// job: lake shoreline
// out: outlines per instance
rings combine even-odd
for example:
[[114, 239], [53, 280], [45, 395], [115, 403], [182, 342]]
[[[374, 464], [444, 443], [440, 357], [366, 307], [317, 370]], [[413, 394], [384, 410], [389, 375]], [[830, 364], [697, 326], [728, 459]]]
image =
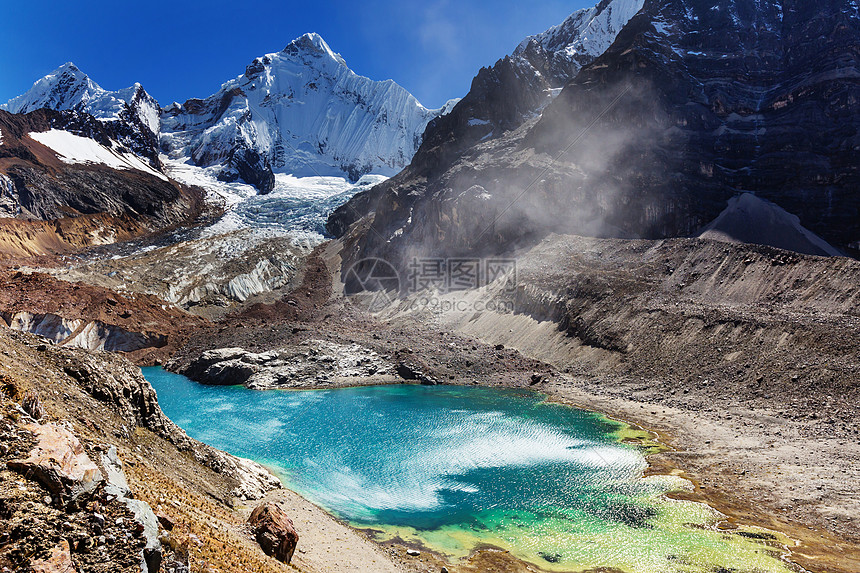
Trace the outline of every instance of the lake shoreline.
[[[643, 402], [613, 399], [576, 388], [572, 381], [526, 388], [516, 384], [494, 384], [488, 380], [488, 386], [535, 391], [545, 395], [547, 401], [597, 413], [647, 435], [664, 447], [645, 451], [647, 464], [643, 477], [658, 475], [680, 476], [691, 484], [693, 490], [672, 492], [666, 495], [671, 499], [704, 503], [726, 517], [715, 525], [719, 530], [731, 530], [741, 527], [752, 527], [770, 530], [801, 542], [802, 546], [784, 547], [791, 554], [789, 561], [813, 571], [822, 565], [842, 567], [850, 556], [841, 540], [803, 526], [759, 514], [754, 499], [730, 497], [713, 488], [705, 488], [705, 481], [717, 479], [717, 474], [706, 475], [704, 481], [686, 468], [691, 451], [677, 448], [688, 446], [689, 440], [682, 440], [668, 429], [674, 424], [681, 426], [695, 424], [698, 417], [687, 413], [662, 411], [664, 423], [656, 430], [647, 423], [648, 416], [637, 415], [635, 409], [643, 409]], [[287, 487], [270, 493], [265, 500], [284, 504], [289, 513], [296, 515], [309, 541], [306, 547], [313, 551], [319, 546], [334, 554], [347, 551], [354, 555], [350, 564], [362, 570], [367, 566], [379, 567], [378, 558], [391, 562], [400, 570], [421, 570], [428, 565], [452, 568], [468, 567], [489, 559], [504, 562], [507, 570], [518, 571], [545, 570], [535, 563], [522, 561], [505, 551], [487, 547], [475, 549], [467, 559], [451, 561], [446, 557], [417, 543], [406, 543], [401, 538], [378, 542], [367, 528], [358, 528], [326, 511]], [[420, 385], [412, 381], [374, 380], [349, 378], [322, 385], [310, 385], [297, 390], [323, 390], [369, 386]], [[333, 527], [339, 533], [335, 536], [339, 543], [332, 544], [330, 532]], [[444, 383], [445, 386], [471, 386], [475, 384]], [[420, 551], [420, 556], [406, 555], [409, 549]], [[725, 432], [716, 431], [712, 437], [726, 438]], [[249, 513], [253, 507], [239, 508]]]

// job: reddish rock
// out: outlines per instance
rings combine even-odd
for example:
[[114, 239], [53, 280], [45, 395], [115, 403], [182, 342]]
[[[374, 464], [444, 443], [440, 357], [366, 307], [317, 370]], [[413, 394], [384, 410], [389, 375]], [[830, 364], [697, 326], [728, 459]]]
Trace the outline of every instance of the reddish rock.
[[8, 467], [27, 476], [35, 478], [54, 494], [64, 498], [75, 498], [94, 489], [103, 478], [99, 469], [87, 455], [77, 437], [68, 430], [55, 424], [29, 424], [24, 427], [33, 433], [37, 441], [36, 446], [31, 450], [27, 459], [8, 461]]
[[284, 563], [290, 563], [298, 542], [299, 537], [292, 522], [278, 506], [273, 504], [263, 504], [254, 509], [248, 521], [258, 543], [266, 554]]
[[67, 540], [62, 540], [58, 546], [52, 549], [50, 557], [48, 559], [32, 561], [31, 570], [35, 573], [75, 573], [76, 571], [74, 564], [71, 557], [70, 546]]

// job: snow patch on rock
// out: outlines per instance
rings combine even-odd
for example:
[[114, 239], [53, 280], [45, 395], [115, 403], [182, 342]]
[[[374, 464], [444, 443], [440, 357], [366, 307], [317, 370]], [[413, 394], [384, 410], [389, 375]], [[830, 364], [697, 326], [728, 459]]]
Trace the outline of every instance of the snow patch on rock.
[[61, 161], [68, 164], [99, 164], [122, 170], [127, 170], [131, 169], [141, 171], [167, 181], [167, 177], [152, 167], [139, 157], [124, 149], [118, 142], [111, 140], [111, 149], [92, 139], [79, 136], [63, 130], [52, 129], [46, 132], [34, 132], [29, 134], [30, 138], [49, 148], [57, 154]]

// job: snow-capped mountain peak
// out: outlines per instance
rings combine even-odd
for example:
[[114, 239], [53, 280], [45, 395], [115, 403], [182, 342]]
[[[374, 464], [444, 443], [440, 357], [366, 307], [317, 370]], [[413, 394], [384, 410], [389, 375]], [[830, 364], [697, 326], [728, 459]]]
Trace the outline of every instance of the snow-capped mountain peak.
[[340, 54], [334, 52], [319, 34], [315, 33], [307, 33], [293, 41], [284, 48], [283, 52], [293, 54], [302, 51], [309, 53], [315, 53], [321, 56], [326, 56], [336, 61], [346, 67], [347, 65], [345, 61]]
[[193, 100], [164, 109], [161, 147], [172, 159], [189, 158], [194, 164], [205, 167], [223, 165], [221, 177], [228, 181], [241, 178], [265, 192], [274, 181], [272, 172], [306, 175], [347, 175], [353, 182], [366, 173], [393, 175], [407, 165], [420, 144], [425, 125], [442, 111], [426, 109], [406, 90], [391, 80], [375, 81], [354, 73], [317, 33], [308, 33], [289, 43], [282, 51], [255, 58], [240, 76], [223, 84], [220, 91], [204, 100]]
[[36, 82], [27, 92], [10, 100], [5, 104], [0, 105], [0, 108], [13, 113], [26, 113], [42, 108], [61, 110], [73, 109], [81, 103], [85, 104], [94, 98], [104, 90], [71, 62], [67, 62]]
[[128, 120], [136, 117], [153, 134], [157, 134], [160, 126], [160, 109], [157, 101], [148, 94], [139, 83], [117, 91], [109, 91], [102, 88], [72, 62], [67, 62], [49, 74], [38, 80], [34, 84], [27, 92], [0, 105], [0, 109], [14, 113], [28, 113], [44, 107], [60, 111], [71, 110], [83, 111], [102, 121]]

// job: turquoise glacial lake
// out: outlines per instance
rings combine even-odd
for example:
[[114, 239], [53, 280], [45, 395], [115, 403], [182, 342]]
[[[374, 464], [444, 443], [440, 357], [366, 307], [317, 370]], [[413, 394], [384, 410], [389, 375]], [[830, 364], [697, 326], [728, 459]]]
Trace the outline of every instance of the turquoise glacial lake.
[[647, 464], [641, 447], [621, 441], [638, 433], [631, 427], [598, 414], [546, 401], [543, 395], [525, 390], [456, 386], [395, 385], [308, 391], [252, 391], [240, 386], [204, 386], [158, 368], [143, 368], [144, 375], [155, 388], [163, 411], [192, 437], [233, 454], [255, 460], [273, 470], [289, 488], [354, 526], [373, 530], [379, 540], [398, 538], [422, 545], [454, 559], [466, 556], [477, 547], [496, 546], [546, 570], [575, 571], [601, 567], [639, 573], [710, 572], [722, 569], [737, 572], [796, 571], [784, 558], [790, 541], [774, 533], [752, 528], [724, 531], [718, 527], [721, 516], [707, 505], [670, 499], [666, 494], [690, 486], [674, 476], [642, 476]]

